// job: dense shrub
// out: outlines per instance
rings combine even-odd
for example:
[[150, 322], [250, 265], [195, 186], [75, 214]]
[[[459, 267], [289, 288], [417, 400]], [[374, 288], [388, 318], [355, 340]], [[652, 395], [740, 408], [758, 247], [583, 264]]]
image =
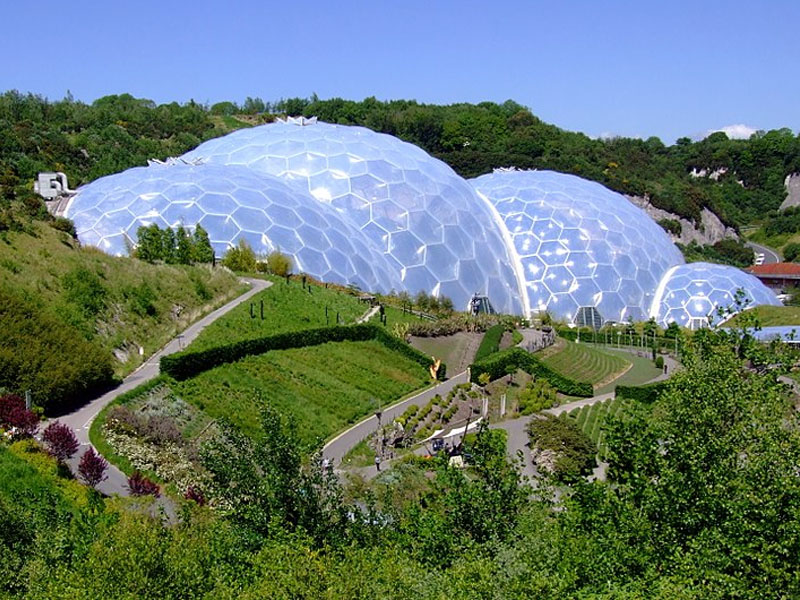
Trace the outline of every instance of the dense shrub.
[[470, 367], [471, 382], [477, 383], [481, 375], [485, 373], [493, 380], [521, 369], [538, 378], [544, 379], [557, 390], [566, 395], [585, 397], [593, 396], [593, 386], [589, 383], [579, 382], [558, 373], [539, 360], [536, 356], [518, 347], [514, 347], [503, 351], [498, 352], [479, 362], [473, 363]]
[[267, 255], [265, 263], [268, 272], [277, 276], [284, 277], [290, 274], [292, 270], [292, 262], [291, 257], [277, 250], [275, 250]]
[[42, 435], [42, 440], [45, 444], [49, 453], [60, 462], [63, 462], [70, 458], [76, 453], [80, 446], [76, 436], [70, 427], [57, 421], [50, 424], [44, 431]]
[[[427, 368], [431, 365], [430, 357], [384, 331], [381, 327], [369, 324], [361, 324], [343, 327], [326, 327], [286, 333], [228, 344], [200, 351], [189, 351], [162, 357], [160, 364], [162, 372], [178, 380], [182, 380], [223, 364], [236, 361], [247, 356], [259, 355], [271, 350], [283, 350], [318, 345], [331, 342], [376, 340], [391, 349]], [[437, 379], [445, 379], [446, 367], [442, 362], [437, 373]]]
[[556, 390], [546, 381], [542, 379], [536, 379], [529, 382], [525, 388], [518, 394], [518, 410], [521, 415], [528, 415], [554, 406], [556, 402]]
[[664, 367], [664, 360], [663, 356], [659, 355], [658, 355], [655, 360], [655, 367], [661, 369], [665, 368]]
[[243, 272], [252, 273], [257, 271], [257, 264], [255, 252], [252, 248], [244, 239], [240, 239], [238, 246], [229, 249], [225, 254], [222, 260], [222, 265], [236, 272]]
[[156, 497], [160, 497], [160, 486], [146, 477], [139, 471], [136, 470], [128, 479], [128, 486], [132, 495], [137, 496], [152, 495]]
[[108, 462], [99, 454], [95, 451], [93, 447], [89, 447], [82, 456], [78, 468], [78, 473], [87, 485], [91, 487], [95, 487], [106, 478], [105, 472], [108, 467]]
[[13, 394], [8, 394], [0, 397], [0, 425], [7, 429], [14, 428], [16, 432], [16, 437], [29, 437], [35, 434], [39, 420], [38, 416], [30, 410], [26, 409], [25, 402], [21, 397]]
[[497, 324], [490, 327], [485, 333], [474, 358], [475, 363], [494, 353], [499, 351], [499, 347], [502, 336], [506, 328], [501, 324]]
[[650, 404], [656, 401], [662, 392], [666, 389], [667, 381], [658, 381], [660, 382], [651, 383], [639, 386], [616, 386], [615, 391], [615, 395], [620, 398], [625, 398], [630, 399], [647, 404]]
[[531, 447], [540, 450], [552, 451], [556, 455], [553, 472], [558, 478], [568, 481], [590, 474], [595, 465], [596, 448], [589, 437], [576, 425], [567, 419], [558, 418], [552, 415], [545, 415], [544, 418], [532, 418], [528, 426]]
[[51, 316], [38, 307], [35, 302], [0, 286], [0, 386], [16, 393], [30, 389], [35, 403], [49, 412], [54, 412], [68, 404], [109, 387], [113, 382], [113, 370], [110, 355], [97, 345], [82, 338], [74, 329]]

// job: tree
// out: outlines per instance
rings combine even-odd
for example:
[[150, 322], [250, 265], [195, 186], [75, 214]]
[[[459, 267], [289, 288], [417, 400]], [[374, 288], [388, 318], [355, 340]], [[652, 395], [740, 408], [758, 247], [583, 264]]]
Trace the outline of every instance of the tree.
[[156, 223], [149, 226], [140, 226], [137, 230], [137, 245], [134, 253], [135, 257], [141, 260], [152, 263], [159, 260], [163, 260], [163, 256], [162, 237], [160, 229]]
[[229, 249], [225, 254], [222, 260], [222, 264], [233, 271], [240, 272], [255, 272], [257, 268], [256, 256], [253, 250], [245, 239], [239, 239], [238, 245]]
[[178, 264], [188, 265], [192, 263], [194, 255], [193, 241], [184, 227], [181, 224], [176, 231], [176, 237], [175, 260]]
[[290, 274], [292, 270], [292, 262], [291, 257], [282, 253], [278, 250], [271, 251], [266, 259], [266, 263], [269, 274], [270, 273], [277, 276], [284, 277]]
[[42, 440], [47, 446], [48, 452], [61, 463], [65, 462], [75, 454], [80, 446], [76, 436], [70, 427], [58, 421], [49, 424], [42, 434]]
[[211, 245], [207, 231], [199, 224], [196, 224], [193, 236], [194, 241], [193, 254], [193, 262], [200, 263], [212, 263], [214, 259], [214, 251]]
[[108, 462], [99, 454], [95, 451], [93, 447], [89, 447], [82, 456], [79, 463], [78, 470], [79, 474], [83, 479], [86, 484], [94, 488], [107, 477], [105, 473], [108, 467]]
[[785, 260], [791, 262], [797, 262], [800, 257], [800, 243], [793, 243], [795, 242], [787, 244], [783, 249], [783, 252]]

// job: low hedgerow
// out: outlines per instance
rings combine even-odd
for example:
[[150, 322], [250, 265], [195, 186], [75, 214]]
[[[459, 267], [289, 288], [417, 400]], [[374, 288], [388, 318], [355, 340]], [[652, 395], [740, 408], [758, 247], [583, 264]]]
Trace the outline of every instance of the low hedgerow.
[[[360, 341], [376, 340], [390, 349], [396, 351], [426, 368], [431, 365], [431, 358], [404, 342], [389, 334], [383, 328], [370, 324], [319, 328], [281, 334], [243, 341], [198, 351], [187, 351], [163, 357], [160, 362], [161, 371], [178, 380], [183, 380], [220, 365], [233, 362], [249, 356], [259, 355], [272, 350], [284, 350], [324, 344], [329, 342]], [[447, 367], [442, 363], [437, 372], [437, 379], [444, 379]]]
[[502, 336], [506, 328], [501, 324], [496, 324], [489, 328], [484, 335], [475, 356], [474, 361], [477, 362], [499, 351], [499, 347]]
[[646, 404], [651, 404], [657, 400], [668, 384], [667, 380], [638, 386], [616, 386], [615, 391], [615, 397], [631, 399]]

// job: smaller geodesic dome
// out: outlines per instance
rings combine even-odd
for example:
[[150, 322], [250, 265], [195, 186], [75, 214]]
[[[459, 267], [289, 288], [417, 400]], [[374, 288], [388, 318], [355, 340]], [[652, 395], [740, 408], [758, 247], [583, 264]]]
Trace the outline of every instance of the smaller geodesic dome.
[[511, 255], [525, 290], [525, 312], [547, 311], [557, 318], [596, 327], [607, 321], [643, 320], [649, 309], [653, 293], [663, 273], [672, 266], [684, 263], [683, 257], [664, 230], [645, 213], [621, 195], [597, 183], [574, 176], [550, 171], [525, 171], [501, 169], [469, 181], [479, 194], [492, 204], [505, 225]]
[[651, 307], [650, 314], [660, 326], [665, 327], [674, 322], [681, 326], [696, 329], [704, 327], [721, 320], [717, 315], [717, 309], [737, 310], [737, 294], [740, 289], [743, 293], [740, 301], [742, 308], [760, 305], [777, 305], [781, 304], [773, 292], [753, 276], [735, 267], [700, 262], [677, 266], [667, 271], [658, 286]]
[[323, 204], [331, 206], [358, 228], [395, 268], [404, 290], [414, 294], [421, 291], [450, 297], [459, 310], [465, 310], [474, 294], [487, 295], [496, 311], [517, 314], [521, 312], [520, 290], [499, 225], [491, 210], [472, 188], [447, 165], [413, 144], [363, 127], [336, 125], [303, 118], [291, 119], [236, 131], [225, 136], [207, 141], [183, 156], [184, 160], [201, 160], [220, 165], [241, 165], [288, 181]]
[[65, 215], [74, 221], [79, 239], [84, 244], [96, 246], [110, 254], [123, 255], [136, 243], [138, 227], [156, 224], [162, 228], [183, 226], [190, 230], [199, 224], [206, 229], [217, 257], [244, 238], [259, 255], [278, 250], [292, 257], [294, 269], [325, 281], [357, 285], [363, 289], [384, 292], [399, 288], [400, 282], [382, 254], [373, 250], [363, 234], [332, 209], [280, 180], [242, 167], [195, 164], [178, 161], [173, 163], [134, 168], [102, 178], [80, 188], [67, 207]]

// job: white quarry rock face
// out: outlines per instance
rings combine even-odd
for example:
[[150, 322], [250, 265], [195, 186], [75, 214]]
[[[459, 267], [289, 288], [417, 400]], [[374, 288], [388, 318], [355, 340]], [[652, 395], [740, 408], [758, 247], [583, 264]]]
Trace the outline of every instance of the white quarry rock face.
[[778, 210], [782, 211], [790, 207], [796, 206], [800, 206], [800, 173], [794, 173], [787, 176], [785, 180], [785, 187], [788, 194]]
[[734, 229], [725, 225], [716, 214], [704, 207], [701, 213], [701, 221], [699, 225], [695, 223], [668, 211], [653, 206], [647, 198], [639, 196], [625, 196], [631, 202], [643, 210], [652, 218], [657, 221], [663, 219], [671, 219], [679, 221], [682, 227], [680, 236], [669, 235], [673, 241], [686, 245], [694, 241], [701, 245], [713, 244], [725, 238], [731, 238], [738, 239], [738, 235]]

